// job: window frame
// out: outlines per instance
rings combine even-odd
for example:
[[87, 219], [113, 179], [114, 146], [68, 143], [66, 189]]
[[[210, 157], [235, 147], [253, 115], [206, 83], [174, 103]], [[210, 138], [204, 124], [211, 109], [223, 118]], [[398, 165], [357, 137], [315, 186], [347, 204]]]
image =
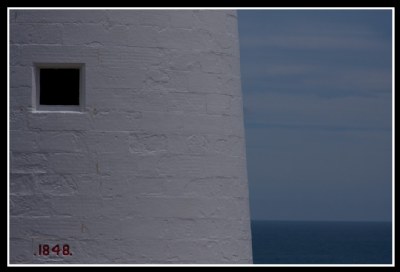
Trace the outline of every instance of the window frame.
[[[33, 93], [32, 97], [33, 101], [33, 111], [40, 112], [40, 111], [63, 112], [83, 112], [85, 108], [85, 63], [33, 63], [33, 80], [32, 85], [33, 89]], [[64, 69], [68, 68], [79, 69], [79, 105], [40, 105], [40, 69]]]

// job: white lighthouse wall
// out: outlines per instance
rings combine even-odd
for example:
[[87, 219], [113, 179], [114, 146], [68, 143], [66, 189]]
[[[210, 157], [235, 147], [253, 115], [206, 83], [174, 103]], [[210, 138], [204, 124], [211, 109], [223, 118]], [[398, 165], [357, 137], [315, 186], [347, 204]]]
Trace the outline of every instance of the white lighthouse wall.
[[[10, 16], [10, 263], [252, 263], [251, 240], [239, 60], [236, 11], [107, 10], [11, 10]], [[35, 63], [84, 63], [84, 110], [80, 112], [36, 111], [33, 81]], [[39, 256], [38, 245], [69, 245], [71, 255], [52, 252], [47, 256]]]

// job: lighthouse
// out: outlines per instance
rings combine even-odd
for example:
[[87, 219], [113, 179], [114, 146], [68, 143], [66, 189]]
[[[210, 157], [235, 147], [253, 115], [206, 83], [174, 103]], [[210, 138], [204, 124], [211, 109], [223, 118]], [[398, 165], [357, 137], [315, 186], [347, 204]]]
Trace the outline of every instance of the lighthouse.
[[252, 263], [249, 202], [240, 75], [239, 46], [236, 11], [228, 10], [67, 10], [13, 9], [9, 11], [9, 133], [10, 137], [9, 200], [9, 257], [12, 264], [34, 263], [57, 264], [183, 264]]

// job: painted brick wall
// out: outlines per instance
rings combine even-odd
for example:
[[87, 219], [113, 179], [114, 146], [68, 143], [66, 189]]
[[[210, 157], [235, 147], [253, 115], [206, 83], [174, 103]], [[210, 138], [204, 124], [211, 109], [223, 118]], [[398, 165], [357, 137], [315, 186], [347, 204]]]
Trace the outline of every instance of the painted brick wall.
[[[16, 263], [252, 263], [251, 240], [243, 118], [236, 11], [98, 10], [12, 10], [10, 16], [10, 262]], [[32, 99], [33, 63], [85, 63], [85, 110], [81, 112], [39, 112], [34, 110]], [[38, 244], [69, 244], [71, 255], [63, 256], [50, 252], [50, 256], [38, 256]]]

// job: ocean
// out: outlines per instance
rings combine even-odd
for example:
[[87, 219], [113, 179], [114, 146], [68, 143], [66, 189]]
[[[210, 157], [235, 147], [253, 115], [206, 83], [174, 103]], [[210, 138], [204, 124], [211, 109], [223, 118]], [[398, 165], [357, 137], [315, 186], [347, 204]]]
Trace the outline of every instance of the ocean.
[[391, 264], [392, 260], [392, 227], [390, 222], [310, 222], [306, 221], [302, 222], [298, 221], [252, 221], [251, 226], [252, 230], [253, 264]]

